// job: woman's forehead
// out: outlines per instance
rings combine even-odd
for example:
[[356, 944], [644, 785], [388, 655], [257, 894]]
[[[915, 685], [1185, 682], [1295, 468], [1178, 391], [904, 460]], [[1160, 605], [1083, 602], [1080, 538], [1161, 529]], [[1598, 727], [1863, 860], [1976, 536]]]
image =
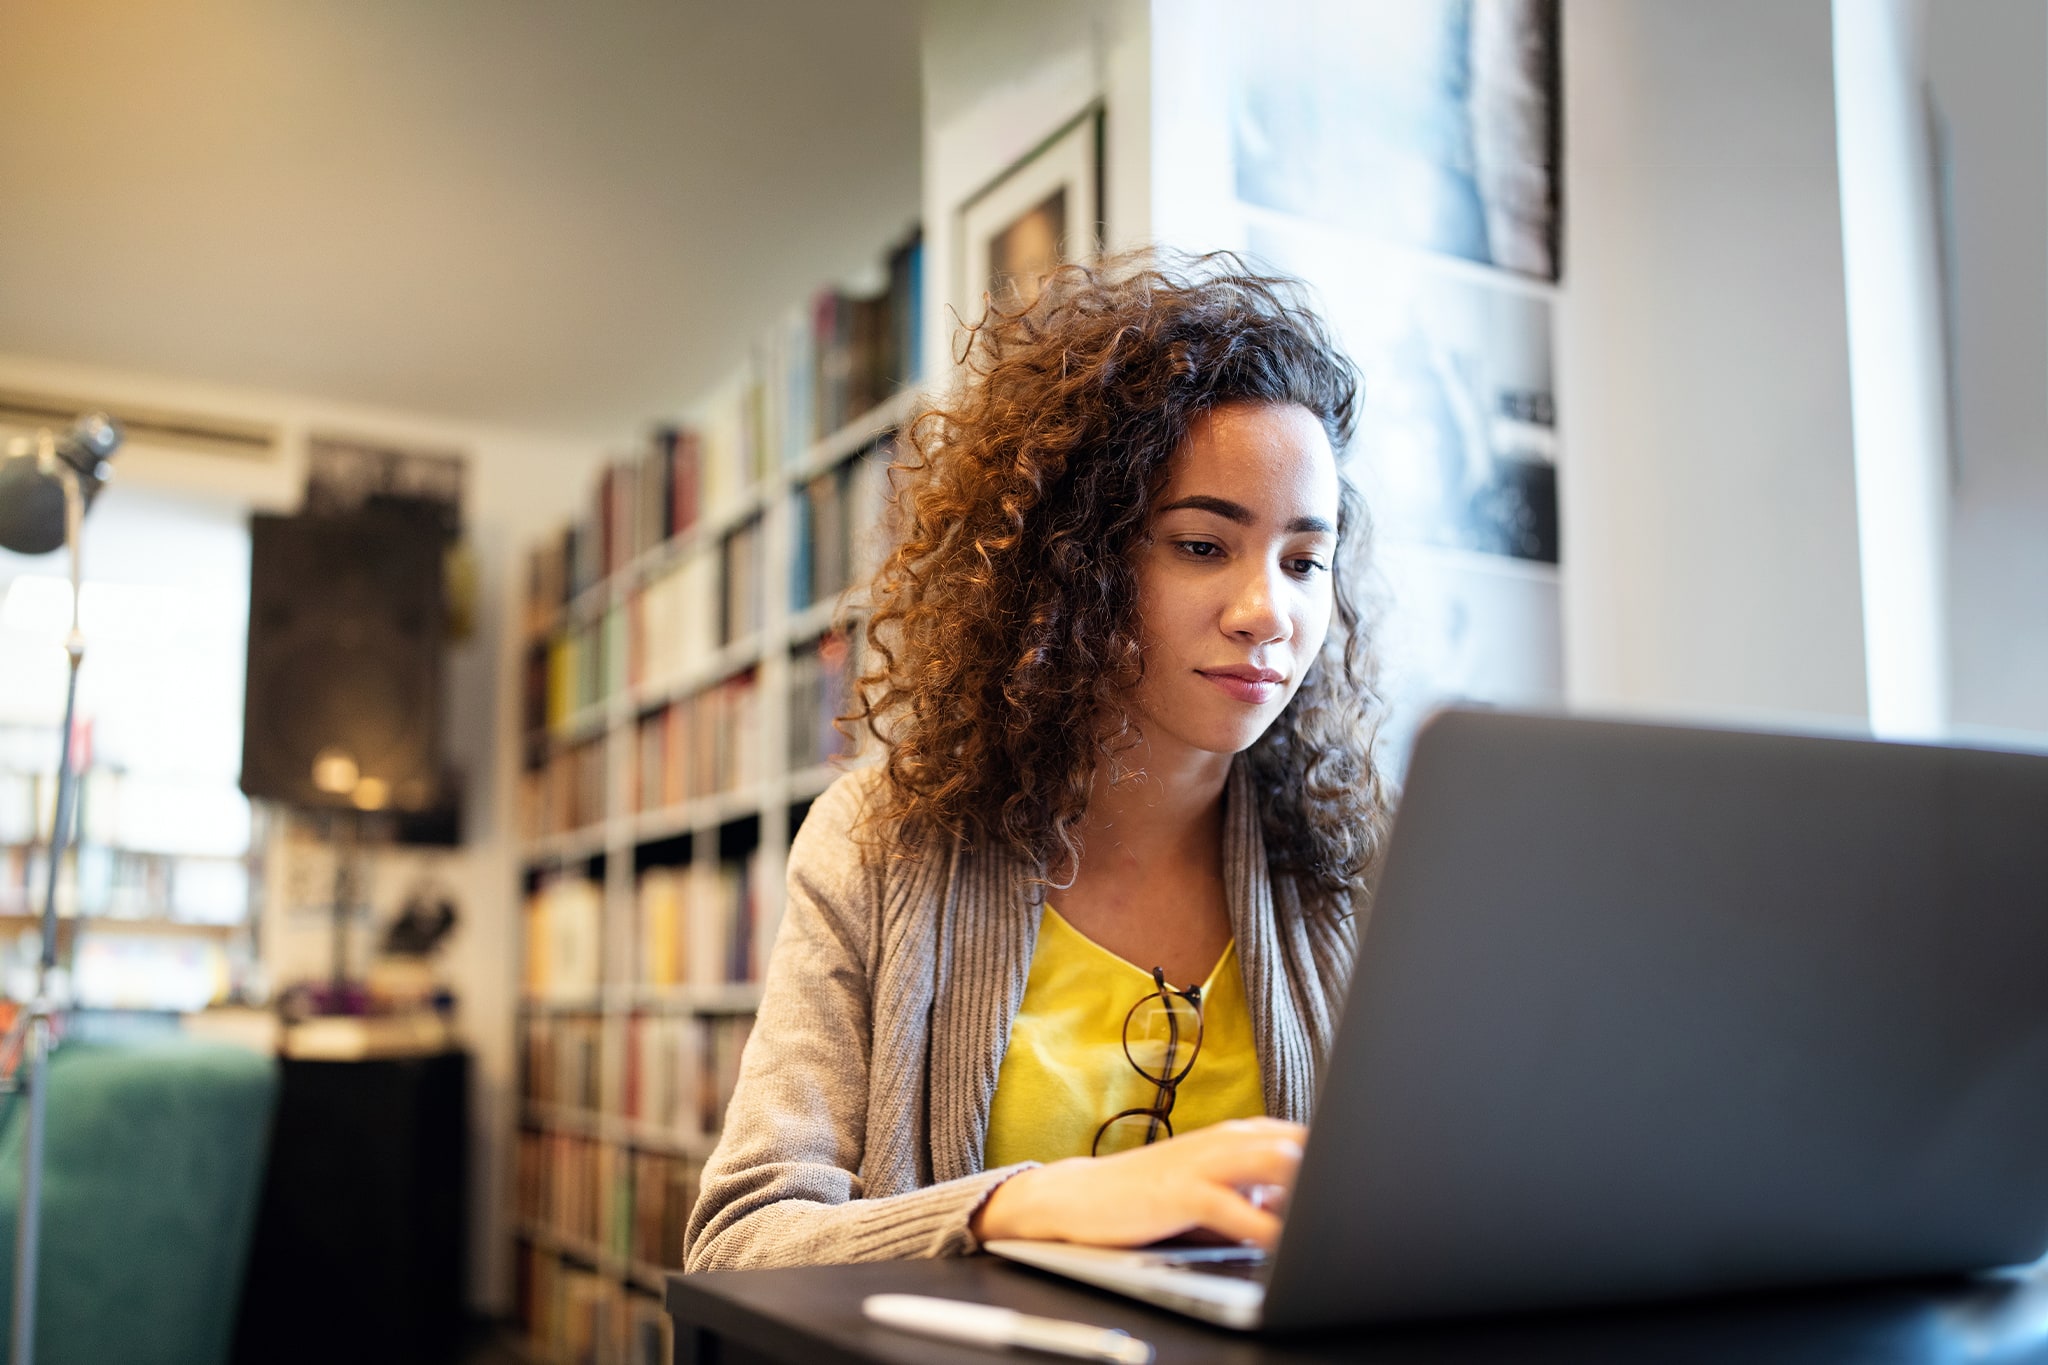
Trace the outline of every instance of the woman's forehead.
[[1220, 498], [1283, 522], [1320, 514], [1333, 524], [1339, 497], [1338, 473], [1326, 430], [1315, 414], [1297, 404], [1234, 402], [1198, 415], [1168, 466], [1162, 510], [1185, 498]]

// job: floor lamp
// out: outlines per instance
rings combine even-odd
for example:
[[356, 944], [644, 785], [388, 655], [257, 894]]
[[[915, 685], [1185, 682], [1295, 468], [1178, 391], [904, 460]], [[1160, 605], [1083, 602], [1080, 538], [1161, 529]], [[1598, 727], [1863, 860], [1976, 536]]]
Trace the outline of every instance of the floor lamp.
[[[60, 1008], [51, 994], [57, 949], [56, 895], [61, 863], [75, 818], [78, 781], [71, 752], [78, 678], [85, 648], [81, 622], [81, 534], [85, 511], [109, 472], [106, 462], [121, 439], [118, 427], [102, 414], [83, 417], [62, 440], [46, 428], [38, 433], [32, 453], [12, 454], [0, 466], [0, 546], [26, 553], [44, 553], [63, 545], [68, 551], [72, 621], [65, 640], [68, 668], [66, 699], [60, 744], [57, 799], [53, 817], [41, 927], [41, 945], [34, 997], [0, 1043], [0, 1058], [16, 1059], [6, 1092], [27, 1094], [28, 1108], [17, 1231], [10, 1362], [14, 1365], [33, 1365], [48, 1061], [54, 1043], [53, 1024]], [[61, 535], [51, 544], [52, 522], [61, 523]]]

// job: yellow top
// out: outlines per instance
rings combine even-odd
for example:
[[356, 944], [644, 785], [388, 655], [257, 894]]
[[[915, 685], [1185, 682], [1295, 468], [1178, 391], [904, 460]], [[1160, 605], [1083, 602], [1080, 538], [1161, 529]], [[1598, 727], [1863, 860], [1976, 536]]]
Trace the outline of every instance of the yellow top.
[[[1151, 975], [1085, 937], [1047, 904], [1043, 912], [1024, 997], [1014, 1019], [992, 1102], [985, 1146], [985, 1167], [993, 1168], [1025, 1160], [1050, 1161], [1089, 1154], [1098, 1126], [1118, 1111], [1152, 1106], [1159, 1090], [1135, 1069], [1123, 1051], [1124, 1024], [1133, 1005], [1156, 988]], [[1242, 979], [1233, 941], [1201, 986], [1203, 1038], [1194, 1066], [1180, 1085], [1170, 1119], [1176, 1135], [1224, 1120], [1264, 1115], [1263, 1090]]]

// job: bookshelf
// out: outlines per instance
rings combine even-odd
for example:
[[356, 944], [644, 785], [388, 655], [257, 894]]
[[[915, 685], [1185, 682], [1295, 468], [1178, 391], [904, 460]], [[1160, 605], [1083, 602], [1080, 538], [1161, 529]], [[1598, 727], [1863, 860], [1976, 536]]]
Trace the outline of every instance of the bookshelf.
[[874, 562], [892, 436], [915, 408], [918, 248], [915, 237], [890, 257], [890, 288], [868, 299], [824, 293], [753, 348], [740, 378], [713, 394], [690, 426], [657, 429], [645, 449], [604, 469], [583, 516], [530, 554], [523, 651], [519, 875], [523, 927], [514, 1234], [515, 1295], [527, 1355], [535, 1361], [630, 1365], [671, 1358], [660, 1277], [681, 1264], [681, 1239], [703, 1161], [714, 1145], [758, 999], [760, 973], [782, 911], [787, 846], [811, 803], [853, 759], [830, 727], [858, 661], [852, 636], [834, 627], [841, 596]]
[[[80, 775], [77, 816], [57, 877], [58, 962], [71, 976], [74, 1005], [85, 1010], [184, 1012], [222, 1003], [244, 987], [256, 957], [255, 930], [262, 877], [262, 816], [224, 782], [186, 780], [90, 762]], [[0, 724], [0, 995], [20, 1004], [33, 994], [57, 791], [57, 725]], [[178, 818], [196, 809], [199, 819]], [[75, 747], [90, 752], [89, 738]]]

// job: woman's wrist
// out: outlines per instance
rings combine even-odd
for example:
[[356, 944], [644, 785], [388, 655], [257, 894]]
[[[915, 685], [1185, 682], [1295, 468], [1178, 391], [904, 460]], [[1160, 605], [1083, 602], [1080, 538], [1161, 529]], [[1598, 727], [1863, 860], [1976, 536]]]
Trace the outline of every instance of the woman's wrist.
[[1048, 1167], [1032, 1166], [1016, 1172], [997, 1185], [982, 1203], [970, 1220], [970, 1232], [980, 1242], [1007, 1239], [1027, 1239], [1032, 1237], [1031, 1213], [1036, 1182]]

